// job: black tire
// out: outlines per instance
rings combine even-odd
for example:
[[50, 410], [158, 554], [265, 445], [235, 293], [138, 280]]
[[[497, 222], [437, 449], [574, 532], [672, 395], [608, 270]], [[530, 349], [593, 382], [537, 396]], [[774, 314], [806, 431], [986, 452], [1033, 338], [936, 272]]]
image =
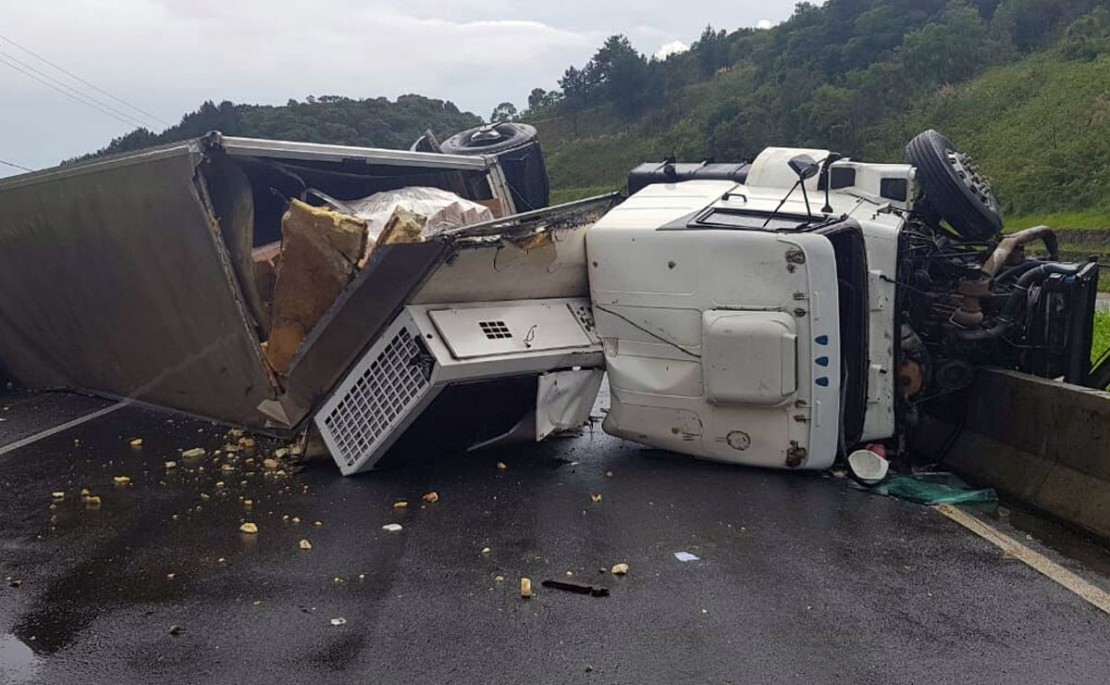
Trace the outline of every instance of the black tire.
[[989, 241], [998, 236], [1002, 229], [1002, 217], [988, 180], [980, 174], [974, 163], [940, 133], [930, 129], [916, 136], [906, 147], [907, 161], [917, 168], [917, 180], [924, 192], [924, 201], [938, 215], [951, 226], [958, 236], [970, 241]]
[[508, 123], [490, 124], [466, 130], [452, 136], [440, 144], [440, 152], [447, 154], [473, 155], [482, 154], [496, 154], [526, 145], [537, 138], [536, 128], [526, 124]]

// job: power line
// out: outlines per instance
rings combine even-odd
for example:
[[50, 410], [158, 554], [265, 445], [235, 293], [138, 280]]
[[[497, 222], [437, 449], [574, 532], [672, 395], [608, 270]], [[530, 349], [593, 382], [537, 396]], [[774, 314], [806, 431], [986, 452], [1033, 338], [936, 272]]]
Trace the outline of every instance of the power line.
[[171, 126], [172, 124], [149, 112], [120, 98], [80, 77], [57, 64], [36, 53], [4, 35], [0, 33], [0, 39], [7, 42], [74, 79], [75, 80], [123, 105], [132, 109], [148, 117], [152, 120], [167, 126]]
[[148, 123], [144, 122], [127, 112], [122, 111], [108, 103], [100, 100], [78, 90], [10, 54], [0, 52], [0, 57], [13, 61], [50, 82], [84, 100], [88, 100], [97, 105], [114, 113], [140, 127], [147, 127]]
[[36, 75], [32, 72], [22, 68], [8, 61], [5, 55], [0, 54], [0, 63], [5, 65], [54, 90], [82, 104], [84, 104], [108, 116], [129, 126], [137, 126], [142, 127], [142, 125], [130, 120], [123, 118], [80, 96], [71, 93], [63, 89]]
[[25, 171], [29, 172], [33, 172], [35, 170], [30, 168], [17, 164], [0, 159], [0, 164], [8, 166]]

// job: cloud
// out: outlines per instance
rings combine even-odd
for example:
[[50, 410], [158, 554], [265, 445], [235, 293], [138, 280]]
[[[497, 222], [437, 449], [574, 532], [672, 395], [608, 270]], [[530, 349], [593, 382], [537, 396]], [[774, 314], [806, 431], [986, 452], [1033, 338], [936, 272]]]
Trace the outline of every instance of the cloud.
[[676, 40], [665, 44], [658, 49], [654, 54], [655, 58], [663, 61], [672, 55], [683, 53], [689, 50], [689, 45], [681, 41]]
[[756, 28], [763, 30], [772, 28], [773, 24], [770, 20], [766, 19], [761, 19], [756, 23]]
[[[418, 93], [455, 102], [461, 108], [485, 115], [496, 103], [508, 100], [521, 105], [533, 87], [552, 88], [567, 66], [584, 64], [608, 35], [625, 32], [639, 50], [650, 51], [670, 36], [696, 36], [708, 21], [722, 29], [753, 24], [761, 16], [788, 17], [794, 0], [770, 0], [762, 5], [730, 9], [726, 25], [718, 0], [688, 0], [679, 8], [670, 0], [564, 0], [558, 3], [505, 0], [228, 0], [0, 0], [0, 33], [171, 123], [206, 100], [277, 104], [308, 95], [335, 94], [359, 98]], [[5, 96], [0, 112], [0, 158], [37, 168], [102, 146], [133, 127], [70, 100], [0, 63], [0, 86]], [[0, 54], [10, 54], [66, 79], [0, 39]], [[14, 170], [0, 167], [0, 177]]]

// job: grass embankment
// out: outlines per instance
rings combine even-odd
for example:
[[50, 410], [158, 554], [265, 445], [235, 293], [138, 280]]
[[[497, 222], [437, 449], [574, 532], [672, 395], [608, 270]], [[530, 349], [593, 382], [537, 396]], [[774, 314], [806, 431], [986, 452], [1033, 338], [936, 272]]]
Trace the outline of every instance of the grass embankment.
[[1097, 359], [1100, 355], [1110, 347], [1110, 312], [1096, 311], [1094, 321], [1091, 356], [1093, 361]]

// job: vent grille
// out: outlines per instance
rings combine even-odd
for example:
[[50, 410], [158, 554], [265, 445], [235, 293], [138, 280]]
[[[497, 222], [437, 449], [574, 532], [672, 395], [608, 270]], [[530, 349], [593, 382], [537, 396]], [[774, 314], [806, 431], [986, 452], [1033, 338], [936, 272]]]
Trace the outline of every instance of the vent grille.
[[512, 334], [505, 321], [480, 321], [479, 325], [486, 338], [491, 340], [508, 339], [513, 338]]
[[416, 361], [423, 351], [415, 336], [405, 328], [401, 328], [379, 354], [359, 373], [357, 368], [345, 381], [337, 393], [342, 398], [323, 419], [321, 429], [329, 434], [341, 460], [351, 467], [374, 452], [378, 442], [387, 436], [413, 403], [427, 392], [430, 382], [430, 368]]

